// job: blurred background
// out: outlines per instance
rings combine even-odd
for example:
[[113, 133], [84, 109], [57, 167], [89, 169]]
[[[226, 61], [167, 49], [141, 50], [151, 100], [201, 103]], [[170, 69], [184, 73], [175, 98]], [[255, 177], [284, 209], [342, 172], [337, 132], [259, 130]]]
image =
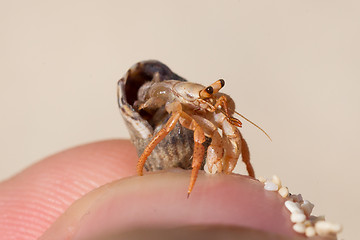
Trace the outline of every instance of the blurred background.
[[[0, 128], [0, 180], [4, 180], [44, 157], [75, 145], [111, 138], [128, 138], [128, 133], [117, 109], [116, 96], [116, 82], [135, 62], [148, 59], [157, 59], [166, 64], [175, 72], [191, 81], [207, 85], [222, 77], [227, 83], [222, 91], [232, 96], [237, 104], [237, 110], [264, 128], [272, 136], [272, 143], [257, 129], [244, 121], [242, 132], [248, 143], [257, 175], [269, 177], [276, 173], [292, 193], [299, 193], [315, 204], [314, 214], [326, 216], [327, 220], [344, 224], [344, 230], [339, 239], [356, 239], [357, 235], [359, 208], [359, 179], [360, 155], [359, 151], [360, 121], [360, 3], [356, 1], [334, 1], [330, 0], [308, 1], [214, 1], [158, 1], [130, 1], [4, 1], [0, 2], [0, 107], [1, 111]], [[237, 171], [246, 173], [242, 164]]]

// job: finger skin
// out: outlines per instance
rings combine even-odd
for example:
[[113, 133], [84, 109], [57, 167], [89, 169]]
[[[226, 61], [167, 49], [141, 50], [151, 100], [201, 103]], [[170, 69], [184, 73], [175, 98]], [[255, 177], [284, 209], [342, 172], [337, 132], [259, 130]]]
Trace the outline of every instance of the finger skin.
[[284, 208], [284, 201], [277, 193], [265, 191], [261, 183], [256, 180], [244, 176], [223, 174], [210, 175], [200, 172], [196, 187], [188, 200], [186, 196], [186, 187], [191, 171], [179, 171], [175, 172], [165, 172], [148, 174], [141, 177], [130, 177], [110, 183], [93, 191], [72, 205], [43, 236], [40, 240], [61, 239], [83, 239], [100, 235], [104, 233], [142, 227], [157, 227], [161, 226], [174, 227], [186, 225], [218, 224], [232, 226], [242, 226], [254, 228], [290, 236], [296, 235], [291, 227], [289, 212]]
[[253, 229], [282, 235], [291, 239], [304, 239], [303, 235], [296, 234], [292, 229], [289, 212], [284, 205], [284, 200], [275, 192], [265, 191], [262, 184], [257, 180], [241, 175], [217, 174], [213, 175], [205, 174], [202, 170], [199, 175], [197, 183], [189, 199], [186, 196], [186, 188], [191, 172], [183, 170], [173, 170], [175, 171], [157, 172], [144, 175], [126, 178], [105, 185], [91, 192], [77, 201], [62, 215], [39, 240], [86, 239], [100, 239], [106, 234], [144, 228], [175, 228], [183, 226], [214, 226], [247, 227], [248, 230]]
[[31, 166], [20, 173], [0, 184], [0, 233], [1, 239], [15, 239], [19, 240], [32, 239], [36, 239], [77, 199], [94, 189], [111, 181], [124, 177], [130, 176], [135, 174], [137, 157], [135, 150], [130, 141], [124, 140], [109, 140], [76, 147], [51, 156]]
[[68, 239], [81, 238], [90, 233], [101, 234], [113, 228], [126, 230], [130, 227], [145, 226], [150, 223], [154, 223], [158, 226], [186, 226], [190, 224], [210, 224], [214, 223], [249, 226], [292, 236], [297, 235], [292, 231], [288, 213], [283, 207], [283, 200], [275, 193], [265, 191], [259, 182], [237, 175], [223, 175], [207, 176], [202, 172], [189, 199], [186, 199], [186, 189], [190, 176], [190, 171], [167, 172], [147, 174], [142, 177], [130, 177], [136, 175], [136, 163], [138, 158], [133, 147], [129, 141], [123, 140], [109, 140], [76, 147], [51, 156], [31, 166], [7, 181], [0, 183], [0, 239], [38, 239], [41, 235], [43, 239]]

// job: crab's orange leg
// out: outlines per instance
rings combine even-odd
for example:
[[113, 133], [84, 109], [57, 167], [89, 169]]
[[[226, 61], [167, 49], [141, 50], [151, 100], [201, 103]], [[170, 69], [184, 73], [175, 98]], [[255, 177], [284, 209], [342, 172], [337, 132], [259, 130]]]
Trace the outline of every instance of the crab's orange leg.
[[204, 156], [205, 150], [204, 146], [201, 144], [205, 142], [205, 135], [203, 130], [201, 127], [194, 119], [184, 112], [182, 112], [180, 121], [181, 125], [194, 131], [194, 146], [193, 155], [192, 170], [190, 182], [188, 188], [188, 198], [190, 194], [191, 193], [196, 181], [198, 174], [199, 171], [201, 167]]
[[250, 155], [249, 148], [245, 139], [241, 137], [241, 149], [242, 161], [245, 163], [249, 176], [255, 178], [255, 175], [254, 170], [251, 164], [250, 159]]
[[137, 172], [139, 176], [143, 175], [143, 168], [146, 161], [146, 160], [158, 143], [172, 130], [173, 130], [180, 117], [181, 113], [181, 109], [180, 111], [173, 112], [171, 116], [167, 122], [164, 128], [159, 131], [152, 139], [143, 152], [138, 161], [137, 166]]
[[192, 170], [190, 182], [188, 189], [188, 198], [190, 194], [191, 193], [197, 178], [198, 173], [201, 167], [204, 156], [205, 150], [204, 146], [202, 144], [205, 140], [205, 136], [203, 130], [198, 126], [197, 126], [194, 132], [194, 150], [193, 155]]
[[203, 130], [205, 134], [205, 136], [207, 136], [211, 138], [211, 142], [207, 149], [206, 164], [207, 167], [209, 172], [214, 174], [215, 173], [222, 172], [223, 170], [223, 166], [222, 159], [224, 154], [223, 141], [221, 136], [219, 132], [218, 131], [218, 127], [212, 122], [206, 118], [198, 115], [191, 116], [200, 126]]

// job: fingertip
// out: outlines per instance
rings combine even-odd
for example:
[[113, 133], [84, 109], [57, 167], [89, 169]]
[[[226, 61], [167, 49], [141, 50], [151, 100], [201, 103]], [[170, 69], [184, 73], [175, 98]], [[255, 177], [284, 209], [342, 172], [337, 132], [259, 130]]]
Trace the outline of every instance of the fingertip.
[[41, 239], [52, 239], [54, 235], [61, 236], [57, 239], [63, 239], [65, 234], [76, 239], [86, 239], [90, 236], [95, 236], [116, 231], [123, 231], [145, 227], [173, 227], [190, 225], [219, 224], [229, 226], [240, 226], [290, 236], [295, 236], [289, 218], [289, 214], [283, 206], [283, 200], [279, 195], [267, 192], [259, 182], [245, 176], [220, 174], [212, 175], [200, 174], [196, 186], [189, 199], [186, 198], [186, 187], [189, 177], [190, 171], [180, 171], [174, 172], [162, 172], [147, 174], [142, 177], [132, 177], [113, 182], [99, 188], [75, 202], [51, 227]]

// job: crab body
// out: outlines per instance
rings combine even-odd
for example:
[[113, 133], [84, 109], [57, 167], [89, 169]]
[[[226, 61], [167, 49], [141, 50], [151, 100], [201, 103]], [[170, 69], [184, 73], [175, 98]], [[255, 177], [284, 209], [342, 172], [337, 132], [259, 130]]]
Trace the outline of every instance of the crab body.
[[[190, 183], [188, 189], [188, 194], [190, 194], [194, 186], [198, 172], [202, 168], [204, 157], [206, 151], [205, 164], [205, 170], [210, 173], [215, 173], [222, 172], [229, 173], [233, 171], [241, 154], [250, 176], [254, 177], [254, 172], [250, 160], [248, 147], [237, 127], [241, 127], [241, 122], [232, 116], [234, 112], [235, 106], [234, 102], [228, 95], [218, 92], [224, 86], [225, 82], [221, 79], [206, 87], [200, 84], [187, 82], [182, 79], [174, 73], [175, 79], [165, 79], [160, 71], [154, 71], [150, 81], [145, 81], [137, 87], [137, 96], [131, 100], [132, 104], [132, 110], [154, 125], [154, 121], [162, 124], [153, 128], [158, 130], [152, 134], [151, 139], [143, 149], [137, 164], [137, 173], [142, 176], [144, 166], [147, 160], [154, 150], [169, 135], [173, 138], [178, 139], [191, 137], [193, 142], [192, 153], [192, 161], [191, 165], [192, 171]], [[181, 128], [190, 130], [190, 134], [178, 134]], [[123, 97], [119, 102], [120, 108], [127, 110], [125, 106]], [[118, 83], [124, 90], [122, 79]], [[150, 61], [150, 63], [162, 64], [161, 63]], [[211, 140], [210, 144], [207, 139]]]

